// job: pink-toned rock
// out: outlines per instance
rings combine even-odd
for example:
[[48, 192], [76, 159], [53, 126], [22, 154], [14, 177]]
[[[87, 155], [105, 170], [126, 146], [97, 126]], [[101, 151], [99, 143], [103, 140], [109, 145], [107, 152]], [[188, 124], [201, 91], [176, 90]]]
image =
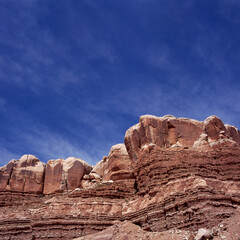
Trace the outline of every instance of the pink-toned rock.
[[87, 188], [94, 185], [95, 182], [97, 182], [104, 181], [102, 182], [111, 181], [123, 181], [123, 179], [126, 183], [127, 187], [132, 188], [133, 186], [133, 181], [128, 182], [127, 180], [131, 180], [134, 178], [133, 175], [133, 171], [128, 153], [124, 144], [117, 144], [111, 147], [108, 157], [103, 157], [103, 159], [99, 162], [96, 165], [93, 169], [90, 174], [86, 175], [83, 177], [84, 181], [82, 181], [82, 188]]
[[44, 194], [50, 194], [59, 192], [63, 192], [65, 190], [73, 190], [81, 185], [81, 180], [84, 175], [89, 173], [92, 169], [92, 167], [88, 164], [82, 160], [78, 158], [70, 157], [65, 160], [61, 159], [53, 160], [49, 160], [47, 164], [45, 173], [44, 190]]
[[138, 157], [140, 149], [146, 144], [154, 144], [161, 147], [182, 147], [189, 148], [193, 146], [195, 141], [199, 139], [202, 133], [204, 133], [204, 123], [191, 119], [181, 118], [177, 118], [173, 116], [169, 115], [162, 117], [157, 117], [150, 115], [145, 115], [140, 117], [139, 123], [128, 129], [125, 135], [125, 144], [129, 154], [130, 158], [135, 162]]
[[[105, 156], [100, 162], [98, 162], [89, 175], [85, 177], [85, 179], [92, 180], [99, 177], [104, 181], [114, 180], [131, 179], [133, 178], [132, 172], [133, 172], [131, 165], [131, 162], [128, 153], [124, 144], [117, 144], [111, 147], [108, 157]], [[94, 179], [90, 179], [90, 175], [92, 178]]]
[[93, 167], [92, 172], [95, 173], [97, 173], [102, 179], [104, 168], [105, 165], [108, 160], [108, 157], [106, 156], [105, 155], [101, 161], [100, 161]]
[[229, 124], [225, 124], [225, 126], [227, 130], [227, 134], [231, 139], [232, 137], [232, 140], [236, 142], [240, 145], [240, 132], [236, 127], [228, 125]]
[[[0, 239], [72, 239], [80, 236], [84, 239], [149, 239], [153, 240], [184, 239], [194, 239], [198, 228], [218, 229], [216, 239], [220, 236], [226, 236], [226, 239], [234, 239], [239, 235], [240, 225], [239, 221], [240, 217], [240, 184], [239, 180], [240, 172], [240, 148], [237, 142], [239, 131], [232, 126], [225, 126], [226, 130], [224, 130], [220, 121], [215, 117], [211, 117], [202, 122], [189, 119], [177, 118], [168, 115], [161, 118], [150, 116], [144, 116], [140, 118], [140, 123], [131, 128], [126, 135], [126, 140], [128, 144], [129, 156], [122, 144], [113, 146], [108, 155], [93, 168], [83, 173], [81, 164], [75, 163], [76, 158], [54, 160], [49, 162], [45, 180], [47, 193], [61, 192], [75, 187], [74, 191], [67, 191], [62, 194], [57, 194], [41, 196], [19, 192], [0, 192]], [[18, 161], [14, 161], [0, 170], [1, 188], [10, 187], [10, 182]], [[132, 169], [134, 170], [133, 179], [128, 179]], [[136, 156], [136, 162], [131, 156]], [[21, 168], [27, 167], [21, 164]]]
[[43, 183], [45, 164], [43, 163], [37, 158], [33, 155], [24, 155], [18, 160], [13, 160], [8, 163], [5, 167], [1, 168], [1, 190], [4, 191], [6, 190], [9, 191], [27, 193], [42, 193], [43, 189]]
[[10, 179], [12, 174], [13, 168], [13, 167], [15, 164], [17, 160], [11, 160], [8, 164], [0, 168], [0, 191], [6, 191], [6, 189], [9, 184]]
[[105, 162], [103, 170], [103, 175], [102, 177], [104, 181], [113, 180], [133, 179], [133, 172], [130, 159], [128, 153], [124, 144], [118, 144], [116, 145], [115, 145], [111, 148], [108, 156], [108, 160]]
[[72, 240], [137, 240], [135, 239], [144, 240], [167, 240], [171, 239], [178, 240], [186, 239], [185, 236], [187, 235], [186, 231], [182, 230], [182, 231], [177, 230], [173, 232], [169, 233], [168, 231], [163, 232], [165, 233], [151, 232], [145, 231], [140, 227], [136, 225], [129, 221], [125, 221], [121, 222], [120, 221], [116, 221], [116, 222], [113, 226], [109, 227], [102, 231], [82, 237], [76, 238]]
[[221, 133], [224, 135], [226, 132], [226, 128], [223, 123], [218, 117], [214, 116], [209, 116], [204, 122], [205, 131], [208, 136], [210, 142], [211, 141], [215, 141], [219, 140], [220, 136], [220, 132]]
[[192, 148], [207, 151], [210, 147], [223, 144], [232, 145], [236, 145], [236, 142], [240, 147], [240, 134], [238, 129], [228, 125], [227, 128], [217, 116], [210, 116], [203, 122], [191, 119], [183, 118], [177, 118], [171, 115], [167, 115], [162, 117], [157, 117], [150, 115], [145, 115], [140, 117], [139, 123], [128, 129], [125, 135], [125, 144], [133, 166], [134, 167], [139, 156], [140, 151], [144, 146], [148, 146], [149, 144], [156, 145], [162, 148], [175, 148], [175, 147], [188, 149]]

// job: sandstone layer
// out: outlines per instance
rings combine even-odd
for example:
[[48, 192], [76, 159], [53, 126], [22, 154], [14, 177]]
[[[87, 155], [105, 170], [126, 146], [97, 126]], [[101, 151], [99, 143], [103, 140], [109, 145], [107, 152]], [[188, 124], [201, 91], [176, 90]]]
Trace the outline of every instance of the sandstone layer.
[[42, 193], [43, 187], [45, 164], [39, 161], [39, 159], [32, 155], [24, 155], [18, 160], [13, 160], [9, 162], [5, 167], [0, 168], [0, 191], [8, 191], [26, 193]]
[[[235, 127], [223, 124], [221, 120], [214, 115], [202, 122], [184, 118], [176, 118], [170, 115], [159, 117], [147, 115], [140, 117], [140, 122], [127, 130], [123, 144], [114, 145], [110, 150], [109, 154], [93, 167], [77, 158], [50, 160], [46, 166], [35, 157], [31, 155], [25, 155], [19, 160], [13, 160], [0, 169], [0, 239], [69, 239], [94, 234], [85, 239], [172, 239], [194, 239], [199, 228], [210, 229], [215, 239], [220, 239], [220, 232], [225, 231], [229, 239], [234, 239], [239, 232], [233, 230], [231, 219], [240, 220], [240, 131]], [[218, 227], [222, 224], [228, 225], [228, 229], [222, 230]]]
[[63, 159], [51, 160], [47, 162], [45, 174], [44, 189], [43, 193], [46, 194], [50, 194], [59, 192], [63, 192], [65, 190], [73, 190], [81, 185], [81, 181], [83, 176], [88, 173], [92, 170], [92, 167], [81, 159], [70, 157], [65, 160]]

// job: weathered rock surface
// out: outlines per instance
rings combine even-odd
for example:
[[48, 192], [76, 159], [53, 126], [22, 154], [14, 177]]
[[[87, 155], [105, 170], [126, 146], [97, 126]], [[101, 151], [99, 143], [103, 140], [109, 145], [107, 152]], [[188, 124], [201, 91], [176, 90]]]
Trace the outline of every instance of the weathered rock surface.
[[135, 180], [134, 182], [133, 180], [134, 178], [133, 174], [133, 170], [130, 159], [128, 153], [124, 144], [119, 144], [112, 146], [108, 155], [108, 156], [103, 157], [103, 159], [98, 163], [96, 165], [91, 172], [83, 177], [82, 186], [83, 188], [87, 188], [92, 187], [97, 183], [101, 181], [105, 182], [109, 181], [110, 182], [118, 182], [123, 181], [125, 185], [125, 187], [133, 189]]
[[44, 189], [43, 193], [45, 194], [49, 194], [62, 192], [66, 190], [73, 190], [81, 185], [81, 180], [84, 175], [89, 173], [92, 169], [92, 167], [81, 159], [70, 157], [65, 160], [61, 159], [53, 160], [48, 161], [46, 168], [45, 174]]
[[209, 240], [213, 238], [213, 235], [212, 235], [210, 230], [204, 228], [200, 228], [198, 231], [196, 237], [195, 235], [195, 240], [207, 240], [207, 239]]
[[[93, 168], [81, 160], [73, 158], [66, 159], [50, 160], [41, 176], [40, 161], [34, 157], [25, 157], [21, 160], [14, 160], [0, 169], [0, 239], [69, 239], [94, 234], [84, 239], [194, 239], [199, 228], [211, 229], [211, 233], [216, 240], [221, 239], [225, 236], [229, 239], [236, 239], [237, 234], [240, 234], [238, 224], [240, 217], [240, 135], [238, 128], [225, 124], [214, 115], [202, 122], [190, 119], [173, 117], [169, 115], [161, 117], [147, 115], [141, 117], [139, 123], [127, 130], [125, 137], [125, 144], [114, 145], [107, 156]], [[31, 185], [33, 179], [37, 180], [32, 191], [27, 186]], [[40, 184], [43, 190], [37, 190]], [[30, 169], [33, 173], [29, 174]]]
[[133, 174], [133, 170], [132, 168], [130, 159], [126, 148], [124, 144], [117, 144], [112, 147], [109, 153], [108, 158], [105, 162], [105, 163], [102, 170], [102, 177], [104, 181], [106, 181], [113, 180], [113, 181], [117, 180], [132, 179], [133, 177], [132, 172]]
[[0, 191], [6, 191], [8, 185], [8, 189], [9, 188], [9, 184], [11, 177], [13, 169], [13, 167], [15, 164], [16, 160], [11, 160], [8, 164], [0, 168]]
[[125, 144], [133, 165], [135, 165], [135, 163], [139, 157], [140, 150], [145, 146], [143, 145], [153, 144], [163, 148], [183, 148], [187, 149], [192, 148], [201, 148], [203, 147], [207, 150], [215, 144], [223, 144], [235, 145], [240, 143], [240, 132], [236, 128], [229, 126], [225, 127], [221, 120], [215, 116], [208, 117], [204, 122], [197, 121], [192, 119], [180, 118], [175, 118], [174, 116], [168, 115], [161, 117], [157, 117], [150, 115], [145, 115], [140, 117], [140, 122], [127, 130], [125, 137]]
[[181, 240], [186, 238], [184, 237], [188, 237], [188, 232], [184, 231], [164, 232], [161, 233], [155, 232], [154, 233], [145, 231], [141, 229], [142, 228], [128, 221], [123, 221], [125, 222], [118, 222], [116, 223], [112, 226], [100, 232], [83, 237], [77, 238], [74, 240], [137, 240], [135, 239], [144, 240], [170, 240], [168, 239]]
[[0, 168], [0, 187], [1, 191], [10, 191], [26, 193], [42, 193], [43, 188], [44, 174], [45, 164], [40, 161], [39, 159], [32, 155], [24, 155], [18, 160], [13, 160], [9, 162], [5, 167]]

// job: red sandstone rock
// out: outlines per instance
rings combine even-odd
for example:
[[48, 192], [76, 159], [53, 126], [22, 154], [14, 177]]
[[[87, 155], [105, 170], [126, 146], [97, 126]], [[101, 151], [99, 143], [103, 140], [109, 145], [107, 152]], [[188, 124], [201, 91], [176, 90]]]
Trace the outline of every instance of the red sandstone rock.
[[155, 144], [161, 147], [184, 147], [188, 148], [193, 146], [195, 141], [199, 139], [201, 135], [204, 131], [204, 124], [201, 122], [195, 120], [182, 118], [175, 118], [174, 116], [168, 115], [161, 117], [157, 117], [150, 115], [145, 115], [140, 117], [140, 122], [127, 130], [125, 137], [125, 144], [128, 151], [130, 157], [133, 161], [137, 160], [140, 149], [146, 144]]
[[[108, 157], [105, 156], [100, 162], [96, 164], [96, 165], [93, 169], [90, 174], [86, 175], [83, 177], [84, 181], [82, 181], [82, 187], [85, 188], [92, 187], [94, 182], [107, 181], [112, 181], [110, 180], [117, 181], [122, 180], [133, 179], [133, 171], [128, 153], [124, 144], [118, 144], [111, 147]], [[131, 184], [129, 185], [132, 185], [132, 181]]]
[[226, 128], [223, 123], [218, 117], [214, 116], [209, 116], [204, 122], [205, 131], [208, 136], [210, 142], [215, 140], [215, 141], [219, 140], [220, 136], [220, 132], [226, 133]]
[[0, 168], [0, 191], [6, 191], [6, 189], [9, 184], [10, 179], [12, 174], [14, 164], [15, 165], [16, 160], [11, 160], [8, 164]]
[[108, 160], [108, 157], [106, 156], [104, 156], [102, 160], [97, 163], [93, 168], [92, 172], [97, 173], [102, 179], [104, 168], [105, 165]]
[[41, 162], [40, 161], [39, 159], [32, 155], [23, 155], [18, 161], [16, 160], [11, 161], [11, 162], [1, 169], [2, 173], [1, 188], [1, 190], [5, 190], [10, 191], [28, 193], [42, 193], [43, 189], [43, 180], [44, 174], [45, 164]]
[[[202, 148], [208, 148], [212, 144], [221, 144], [220, 140], [229, 138], [238, 144], [240, 143], [240, 136], [239, 131], [233, 127], [229, 126], [226, 128], [220, 119], [215, 116], [208, 117], [204, 122], [202, 122], [195, 120], [183, 118], [175, 118], [174, 116], [168, 115], [161, 117], [157, 117], [150, 115], [145, 115], [140, 117], [139, 123], [128, 129], [125, 135], [125, 144], [129, 154], [131, 160], [133, 165], [134, 166], [139, 156], [140, 149], [146, 145], [152, 144], [158, 146], [162, 148], [172, 148], [176, 147], [185, 148], [196, 148], [194, 149]], [[229, 140], [227, 144], [232, 144]]]
[[[148, 115], [140, 118], [140, 123], [127, 130], [125, 141], [128, 153], [122, 144], [113, 146], [108, 156], [98, 163], [91, 171], [91, 167], [83, 173], [84, 167], [74, 158], [66, 160], [52, 160], [48, 162], [45, 177], [45, 196], [29, 194], [18, 192], [0, 192], [0, 239], [69, 239], [94, 233], [101, 231], [112, 225], [115, 225], [104, 232], [84, 238], [89, 239], [108, 237], [112, 239], [178, 239], [191, 239], [199, 228], [214, 228], [214, 234], [221, 233], [229, 239], [239, 234], [240, 198], [239, 194], [240, 190], [240, 161], [239, 132], [235, 127], [225, 125], [215, 116], [207, 118], [204, 122], [182, 118], [177, 118], [168, 115], [160, 118]], [[0, 187], [4, 189], [9, 186], [14, 167], [17, 161], [13, 161], [0, 169]], [[54, 194], [55, 193], [70, 189], [74, 190], [63, 194]], [[133, 223], [125, 222], [115, 224], [117, 220], [128, 220]], [[214, 239], [220, 239], [220, 235], [214, 235]], [[226, 229], [225, 224], [229, 225], [229, 233]], [[223, 230], [219, 228], [220, 224], [224, 226]], [[150, 233], [145, 231], [151, 231], [159, 233]], [[132, 183], [132, 189], [128, 186]], [[81, 184], [82, 188], [78, 188]]]
[[134, 178], [132, 174], [133, 170], [131, 166], [131, 162], [128, 153], [124, 144], [119, 144], [112, 146], [112, 147], [109, 153], [108, 158], [103, 167], [103, 170], [102, 177], [104, 181], [113, 180], [117, 180], [130, 179]]
[[79, 187], [81, 183], [82, 178], [84, 175], [89, 173], [92, 169], [92, 167], [81, 159], [70, 157], [65, 160], [61, 159], [53, 160], [49, 160], [47, 164], [45, 174], [44, 189], [43, 193], [46, 194], [50, 194], [59, 192], [63, 192], [65, 190], [74, 190], [74, 189]]
[[236, 127], [228, 125], [229, 124], [225, 124], [225, 126], [227, 130], [227, 135], [234, 141], [240, 145], [240, 132]]
[[73, 240], [137, 240], [135, 239], [144, 240], [170, 240], [168, 239], [181, 240], [186, 238], [184, 237], [188, 237], [188, 232], [179, 230], [172, 232], [157, 233], [157, 232], [153, 233], [145, 231], [138, 226], [128, 221], [123, 221], [125, 222], [118, 222], [116, 223], [112, 226], [100, 232], [83, 237], [77, 238]]

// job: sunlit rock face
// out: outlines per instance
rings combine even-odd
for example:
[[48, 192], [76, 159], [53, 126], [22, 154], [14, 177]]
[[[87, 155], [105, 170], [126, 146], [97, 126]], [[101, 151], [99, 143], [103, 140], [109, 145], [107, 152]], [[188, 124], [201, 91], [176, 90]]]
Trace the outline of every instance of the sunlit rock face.
[[[224, 125], [220, 119], [215, 116], [208, 117], [205, 121], [202, 122], [190, 119], [180, 118], [176, 118], [170, 115], [159, 117], [147, 115], [140, 117], [139, 123], [127, 130], [125, 137], [125, 144], [130, 157], [136, 178], [136, 184], [139, 198], [132, 201], [123, 208], [123, 214], [136, 219], [132, 220], [145, 228], [154, 231], [162, 231], [165, 229], [177, 227], [186, 228], [195, 222], [213, 225], [217, 224], [225, 215], [234, 214], [236, 207], [234, 203], [231, 207], [225, 202], [234, 202], [240, 188], [240, 159], [239, 130], [234, 127], [228, 125]], [[138, 214], [139, 213], [138, 217], [132, 217]], [[237, 201], [239, 205], [240, 198]]]
[[42, 193], [43, 187], [45, 164], [41, 162], [38, 158], [33, 155], [24, 155], [18, 160], [12, 160], [5, 166], [0, 169], [0, 187], [1, 191], [9, 191], [27, 193]]
[[65, 160], [61, 159], [51, 160], [48, 161], [46, 168], [45, 174], [44, 189], [43, 193], [45, 194], [49, 194], [62, 192], [66, 190], [73, 190], [81, 185], [81, 181], [83, 176], [88, 173], [92, 170], [92, 166], [91, 166], [82, 160], [77, 158], [71, 157]]
[[[20, 160], [13, 160], [0, 169], [0, 238], [17, 239], [70, 239], [101, 231], [108, 227], [113, 226], [95, 237], [115, 234], [114, 229], [118, 229], [119, 236], [123, 237], [126, 229], [139, 229], [133, 238], [144, 236], [148, 239], [156, 239], [155, 237], [182, 239], [186, 236], [177, 233], [173, 236], [168, 233], [180, 228], [183, 234], [193, 234], [200, 228], [215, 228], [222, 224], [228, 224], [236, 222], [240, 215], [240, 132], [236, 127], [225, 124], [215, 116], [210, 116], [204, 121], [176, 117], [169, 115], [158, 117], [147, 115], [140, 117], [139, 123], [128, 129], [125, 135], [124, 144], [118, 144], [113, 146], [105, 157], [93, 167], [82, 160], [74, 157], [64, 159], [49, 160], [47, 164], [41, 163], [34, 155], [24, 155]], [[145, 231], [156, 232], [161, 232], [160, 235], [149, 234]], [[240, 224], [238, 232], [231, 230], [235, 235], [240, 233]], [[119, 221], [127, 220], [120, 225]], [[93, 235], [86, 239], [94, 239]], [[138, 224], [137, 228], [132, 223]], [[168, 234], [164, 235], [166, 230]]]
[[192, 148], [202, 150], [206, 150], [214, 145], [225, 144], [235, 145], [240, 143], [240, 131], [234, 127], [227, 125], [225, 126], [220, 119], [215, 116], [210, 116], [203, 122], [191, 119], [183, 118], [177, 118], [171, 115], [167, 115], [162, 117], [157, 117], [150, 115], [145, 115], [140, 117], [139, 123], [128, 129], [125, 135], [125, 144], [133, 164], [138, 159], [140, 150], [146, 145], [152, 144], [164, 148], [181, 148], [188, 149]]
[[103, 181], [127, 179], [129, 179], [133, 178], [132, 174], [132, 170], [131, 163], [128, 153], [124, 144], [118, 144], [113, 146], [110, 150], [109, 155], [106, 157], [98, 164], [93, 168], [93, 172], [97, 173], [101, 176]]
[[133, 170], [130, 159], [128, 153], [124, 144], [117, 144], [112, 146], [108, 155], [104, 157], [100, 162], [98, 162], [91, 172], [83, 177], [82, 186], [83, 188], [87, 188], [92, 187], [100, 182], [116, 182], [120, 184], [121, 181], [124, 185], [126, 189], [132, 190], [134, 186], [134, 182]]

